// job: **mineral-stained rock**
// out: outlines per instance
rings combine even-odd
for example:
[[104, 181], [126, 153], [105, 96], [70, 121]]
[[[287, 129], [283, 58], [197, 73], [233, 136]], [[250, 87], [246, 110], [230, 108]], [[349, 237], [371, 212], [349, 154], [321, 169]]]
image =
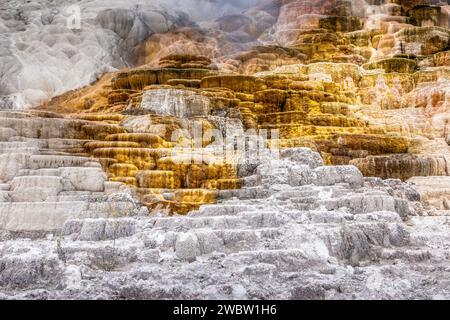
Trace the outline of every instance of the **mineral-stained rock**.
[[124, 72], [120, 73], [113, 79], [112, 83], [113, 89], [122, 89], [141, 90], [150, 85], [159, 84], [167, 84], [168, 81], [175, 79], [200, 80], [204, 77], [210, 75], [212, 72], [206, 69], [179, 69], [167, 68], [155, 69], [139, 68], [141, 69], [136, 69], [130, 72]]
[[224, 75], [222, 76], [216, 76], [206, 77], [202, 79], [201, 88], [226, 88], [241, 93], [247, 93], [251, 94], [259, 91], [264, 88], [264, 82], [252, 76], [234, 75]]
[[378, 176], [384, 178], [390, 177], [405, 180], [417, 176], [447, 176], [449, 173], [449, 160], [447, 156], [437, 157], [433, 157], [410, 155], [398, 155], [394, 156], [370, 156], [364, 159], [356, 159], [351, 161], [351, 163], [357, 166], [367, 176]]
[[[234, 285], [232, 273], [238, 273], [239, 284], [243, 278], [256, 280], [250, 285], [245, 284], [238, 290], [263, 293], [265, 285], [257, 280], [261, 273], [270, 278], [271, 294], [281, 298], [323, 298], [332, 293], [327, 290], [313, 290], [307, 285], [286, 294], [285, 285], [295, 280], [281, 276], [287, 272], [301, 276], [304, 281], [314, 281], [303, 270], [319, 275], [341, 273], [344, 278], [355, 276], [348, 269], [347, 264], [367, 270], [364, 265], [373, 259], [395, 255], [391, 250], [412, 250], [401, 259], [421, 255], [409, 248], [410, 234], [400, 220], [408, 218], [410, 208], [420, 204], [409, 200], [402, 183], [364, 182], [356, 167], [325, 167], [317, 153], [304, 148], [283, 151], [282, 159], [270, 162], [277, 168], [267, 168], [274, 176], [279, 167], [298, 173], [300, 167], [323, 178], [325, 171], [328, 176], [326, 187], [307, 183], [267, 187], [268, 195], [246, 200], [246, 193], [265, 184], [262, 176], [258, 178], [254, 186], [236, 190], [233, 198], [222, 198], [221, 203], [207, 205], [185, 217], [171, 217], [158, 215], [136, 218], [111, 215], [102, 217], [92, 215], [72, 216], [59, 227], [62, 231], [57, 241], [42, 239], [26, 244], [21, 240], [10, 241], [11, 245], [0, 244], [3, 260], [0, 265], [4, 265], [0, 286], [0, 290], [7, 292], [11, 288], [29, 292], [38, 286], [47, 287], [52, 298], [71, 290], [71, 295], [90, 297], [86, 282], [73, 275], [73, 265], [92, 275], [89, 281], [105, 296], [115, 297], [116, 293], [106, 287], [116, 286], [115, 274], [126, 276], [129, 287], [142, 294], [138, 283], [144, 281], [149, 289], [157, 282], [140, 268], [157, 268], [165, 275], [157, 279], [158, 285], [175, 282], [184, 287], [173, 275], [173, 270], [188, 263], [190, 268], [180, 268], [176, 278], [196, 275], [200, 267], [209, 273], [222, 270], [213, 276]], [[17, 261], [24, 261], [25, 253], [13, 253], [15, 242], [21, 247], [36, 253], [51, 247], [51, 264], [45, 255], [40, 255], [40, 262], [53, 267], [52, 278], [33, 273], [35, 263], [21, 264]], [[189, 289], [196, 297], [207, 296], [203, 285]], [[182, 195], [163, 195], [171, 201], [182, 200]], [[222, 285], [213, 280], [209, 285], [219, 292]], [[216, 294], [223, 297], [236, 295], [234, 290]], [[159, 173], [150, 171], [136, 175], [145, 180], [150, 172]], [[367, 274], [362, 281], [356, 281], [354, 285], [363, 287]], [[256, 165], [268, 167], [267, 159]], [[49, 287], [62, 285], [56, 292]], [[17, 259], [12, 269], [10, 259]], [[25, 272], [32, 276], [22, 279]], [[266, 173], [261, 168], [254, 173]], [[175, 292], [176, 297], [185, 295]]]
[[[448, 183], [450, 173], [449, 60], [449, 6], [442, 2], [412, 0], [395, 2], [328, 0], [250, 1], [248, 6], [228, 1], [227, 14], [221, 17], [218, 9], [211, 22], [202, 17], [193, 24], [186, 15], [141, 7], [130, 10], [113, 5], [108, 9], [91, 6], [82, 12], [91, 15], [82, 28], [95, 21], [101, 33], [59, 32], [60, 14], [43, 14], [38, 25], [24, 18], [36, 1], [20, 10], [0, 7], [0, 30], [12, 28], [18, 32], [1, 40], [0, 96], [0, 108], [16, 106], [21, 100], [9, 94], [20, 85], [27, 100], [43, 100], [43, 87], [48, 89], [49, 98], [70, 82], [55, 69], [54, 77], [47, 67], [63, 60], [74, 69], [77, 85], [89, 83], [84, 76], [111, 71], [110, 52], [114, 57], [114, 67], [130, 66], [104, 76], [90, 86], [67, 92], [30, 111], [0, 111], [0, 298], [177, 299], [433, 299], [450, 297], [448, 278], [448, 223], [444, 220], [450, 209]], [[219, 2], [204, 0], [190, 15], [198, 16]], [[102, 57], [102, 66], [81, 64], [91, 56]], [[31, 35], [30, 22], [40, 45], [21, 41]], [[247, 146], [246, 154], [228, 150]], [[49, 60], [46, 47], [57, 53]], [[32, 52], [35, 65], [30, 69], [29, 56]], [[77, 54], [80, 45], [86, 58]], [[199, 1], [186, 1], [186, 8]]]
[[160, 115], [168, 115], [180, 118], [186, 118], [198, 116], [205, 116], [209, 114], [210, 110], [209, 103], [210, 105], [209, 98], [193, 93], [195, 92], [172, 89], [161, 90], [150, 90], [145, 92], [143, 96], [141, 107], [143, 110]]

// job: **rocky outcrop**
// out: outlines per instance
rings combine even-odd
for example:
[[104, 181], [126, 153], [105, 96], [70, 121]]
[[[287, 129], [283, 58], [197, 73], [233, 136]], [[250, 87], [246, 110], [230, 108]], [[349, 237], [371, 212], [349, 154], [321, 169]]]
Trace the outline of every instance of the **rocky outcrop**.
[[448, 176], [450, 172], [450, 158], [446, 156], [439, 157], [435, 156], [428, 156], [422, 155], [418, 156], [412, 155], [397, 155], [393, 156], [374, 156], [359, 160], [359, 158], [350, 162], [359, 167], [366, 176], [378, 176], [384, 178], [394, 178], [406, 180], [412, 177], [421, 176], [425, 177], [430, 176]]
[[[146, 208], [140, 206], [131, 196], [131, 190], [122, 185], [107, 181], [107, 175], [103, 172], [99, 162], [86, 156], [75, 156], [65, 152], [71, 149], [82, 149], [83, 140], [70, 139], [70, 129], [66, 133], [69, 137], [65, 138], [53, 138], [50, 132], [46, 133], [39, 139], [17, 133], [14, 137], [2, 142], [2, 152], [0, 156], [1, 170], [1, 177], [0, 228], [4, 234], [13, 237], [24, 235], [35, 237], [41, 236], [49, 232], [56, 232], [61, 229], [66, 221], [72, 219], [119, 217], [139, 214], [144, 215], [148, 212]], [[38, 123], [40, 119], [35, 117], [29, 120]], [[17, 116], [24, 115], [17, 112]]]
[[[304, 296], [305, 287], [320, 291], [323, 298], [391, 298], [409, 297], [420, 283], [420, 279], [411, 281], [409, 286], [393, 290], [390, 285], [374, 282], [373, 277], [387, 281], [386, 277], [378, 274], [387, 268], [396, 273], [396, 267], [391, 266], [393, 260], [419, 264], [428, 262], [429, 254], [426, 250], [411, 247], [411, 233], [402, 221], [422, 211], [413, 187], [394, 180], [364, 179], [355, 167], [324, 167], [319, 154], [308, 149], [292, 149], [283, 152], [281, 159], [265, 158], [242, 178], [243, 188], [239, 190], [225, 190], [218, 193], [220, 203], [203, 206], [186, 217], [148, 216], [110, 216], [70, 217], [62, 226], [60, 236], [28, 242], [8, 236], [0, 245], [2, 272], [0, 290], [1, 297], [80, 298], [118, 298], [122, 299], [151, 298], [263, 298], [276, 297], [282, 299]], [[210, 282], [195, 281], [204, 276], [205, 272], [215, 276]], [[336, 290], [340, 283], [350, 285], [349, 291]], [[427, 285], [421, 292], [424, 297], [432, 297]], [[159, 277], [149, 277], [148, 272], [158, 271]], [[412, 270], [403, 268], [405, 278]], [[377, 261], [378, 268], [371, 267], [372, 261]], [[323, 278], [321, 284], [316, 281], [317, 277]], [[299, 288], [298, 277], [303, 280]], [[119, 279], [126, 279], [126, 286]], [[45, 293], [37, 288], [46, 288]]]
[[[448, 233], [450, 156], [449, 77], [449, 5], [436, 1], [356, 1], [328, 0], [250, 1], [248, 6], [204, 0], [189, 15], [153, 7], [122, 8], [122, 1], [113, 1], [107, 9], [93, 5], [82, 12], [89, 15], [79, 33], [60, 29], [64, 15], [57, 10], [31, 21], [30, 6], [40, 6], [39, 0], [20, 9], [0, 6], [0, 30], [8, 29], [0, 55], [0, 161], [0, 298], [75, 299], [428, 299], [450, 298], [448, 279]], [[5, 111], [27, 102], [44, 100], [73, 87], [68, 78], [77, 80], [77, 86], [88, 84], [98, 72], [110, 72], [90, 86], [70, 91], [28, 111]], [[216, 7], [227, 8], [227, 15], [203, 14]], [[189, 7], [199, 1], [185, 1]], [[67, 78], [67, 69], [76, 72]]]

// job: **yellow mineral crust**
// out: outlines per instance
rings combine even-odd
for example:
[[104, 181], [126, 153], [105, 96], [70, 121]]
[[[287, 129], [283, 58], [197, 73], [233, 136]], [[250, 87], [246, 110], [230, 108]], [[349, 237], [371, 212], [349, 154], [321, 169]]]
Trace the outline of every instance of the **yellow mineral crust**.
[[[72, 148], [72, 152], [98, 158], [111, 179], [131, 185], [148, 208], [183, 214], [196, 209], [202, 204], [215, 202], [217, 190], [240, 188], [241, 182], [235, 163], [214, 154], [209, 147], [216, 142], [210, 135], [199, 144], [194, 141], [195, 127], [200, 125], [203, 133], [214, 128], [223, 133], [230, 128], [279, 130], [267, 142], [267, 146], [294, 147], [308, 147], [321, 152], [327, 164], [354, 164], [367, 176], [407, 179], [415, 175], [450, 175], [450, 109], [450, 33], [445, 6], [426, 4], [422, 1], [395, 1], [390, 4], [374, 4], [383, 14], [370, 17], [352, 7], [351, 1], [315, 1], [280, 1], [281, 9], [273, 14], [274, 24], [269, 32], [260, 32], [256, 26], [244, 26], [242, 30], [253, 36], [259, 35], [260, 45], [236, 53], [236, 48], [219, 37], [189, 27], [162, 35], [152, 35], [141, 47], [140, 67], [122, 70], [105, 76], [91, 86], [65, 94], [38, 108], [41, 122], [19, 119], [0, 119], [1, 125], [33, 137], [62, 138], [61, 128], [65, 128], [64, 136], [83, 140], [82, 147]], [[235, 25], [244, 23], [238, 16], [216, 22], [223, 32], [232, 32]]]

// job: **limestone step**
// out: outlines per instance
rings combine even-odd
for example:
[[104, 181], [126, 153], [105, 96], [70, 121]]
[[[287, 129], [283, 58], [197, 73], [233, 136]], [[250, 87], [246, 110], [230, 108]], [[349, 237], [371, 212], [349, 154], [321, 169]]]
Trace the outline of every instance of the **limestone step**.
[[36, 147], [36, 146], [24, 141], [14, 141], [12, 142], [0, 142], [0, 151], [5, 150], [15, 149], [31, 147]]
[[0, 203], [0, 229], [15, 232], [29, 232], [54, 231], [60, 229], [68, 219], [81, 217], [83, 211], [88, 210], [88, 202], [72, 201], [70, 202], [31, 202], [9, 203]]
[[11, 128], [5, 127], [0, 127], [0, 141], [5, 142], [7, 142], [14, 137], [17, 136], [17, 131]]
[[336, 210], [340, 208], [347, 208], [353, 213], [365, 213], [383, 211], [391, 211], [396, 212], [397, 210], [396, 203], [395, 199], [387, 195], [372, 195], [362, 194], [360, 195], [353, 195], [346, 198], [340, 198], [321, 201], [320, 200], [320, 204], [324, 206], [328, 210]]
[[[65, 189], [70, 191], [70, 188], [77, 191], [104, 192], [104, 184], [107, 179], [107, 175], [103, 171], [101, 167], [92, 166], [78, 167], [65, 167], [59, 167], [60, 176], [64, 178], [68, 183]], [[89, 163], [85, 163], [85, 165], [90, 165]]]
[[141, 147], [156, 148], [166, 148], [171, 146], [171, 143], [167, 142], [158, 135], [147, 133], [125, 133], [121, 134], [116, 134], [108, 135], [105, 139], [106, 141], [117, 142], [134, 142], [139, 143]]
[[82, 157], [88, 157], [91, 155], [88, 153], [86, 153], [84, 149], [72, 149], [74, 150], [67, 149], [59, 151], [51, 150], [47, 150], [43, 149], [45, 150], [40, 150], [39, 154], [42, 155], [47, 155], [52, 156], [50, 155], [59, 156], [63, 156]]
[[190, 216], [230, 216], [234, 216], [241, 212], [251, 210], [255, 207], [250, 204], [245, 205], [241, 204], [229, 204], [226, 203], [218, 205], [204, 205], [197, 211], [191, 213]]
[[146, 170], [143, 171], [138, 171], [136, 174], [137, 181], [140, 188], [144, 188], [167, 189], [177, 189], [181, 187], [181, 183], [180, 179], [176, 177], [174, 171]]
[[3, 141], [6, 143], [18, 143], [23, 142], [27, 143], [27, 147], [45, 148], [49, 147], [48, 146], [47, 140], [43, 139], [35, 138], [31, 138], [24, 136], [13, 136], [15, 137], [11, 137], [8, 141]]
[[256, 228], [254, 229], [236, 229], [218, 230], [214, 230], [214, 232], [218, 238], [222, 239], [224, 247], [233, 248], [239, 250], [236, 246], [248, 246], [249, 249], [253, 247], [265, 239], [273, 239], [282, 235], [284, 231], [279, 228]]
[[81, 201], [89, 201], [91, 197], [91, 193], [89, 192], [77, 192], [74, 194], [69, 194], [63, 195], [63, 191], [57, 195], [49, 195], [46, 199], [46, 201], [51, 202], [60, 202]]
[[210, 229], [229, 229], [243, 227], [245, 226], [240, 218], [236, 217], [224, 216], [220, 216], [216, 217], [179, 217], [157, 218], [150, 218], [149, 224], [152, 229], [159, 228], [171, 230], [180, 230], [184, 229], [188, 230], [197, 229], [209, 228]]
[[62, 150], [74, 148], [82, 148], [86, 142], [90, 141], [91, 140], [75, 139], [65, 139], [62, 138], [58, 139], [47, 139], [47, 148], [50, 150]]
[[92, 162], [92, 159], [85, 157], [68, 156], [52, 155], [31, 155], [28, 161], [28, 165], [30, 169], [54, 168], [67, 167], [81, 167], [86, 164]]
[[139, 170], [135, 165], [127, 163], [112, 163], [108, 165], [107, 164], [107, 169], [108, 173], [117, 178], [123, 177], [126, 178], [135, 178], [136, 174]]
[[135, 177], [113, 177], [109, 179], [111, 182], [123, 184], [137, 188], [138, 185], [137, 180]]
[[58, 168], [45, 168], [43, 169], [38, 169], [34, 170], [28, 169], [22, 169], [18, 172], [17, 176], [59, 176], [60, 174], [60, 172]]
[[266, 188], [260, 186], [258, 187], [249, 187], [241, 189], [227, 190], [219, 190], [217, 194], [218, 199], [220, 200], [224, 200], [228, 199], [235, 198], [243, 200], [250, 199], [260, 199], [267, 198], [270, 194], [269, 190]]
[[[293, 188], [285, 190], [281, 190], [276, 194], [277, 199], [291, 199], [295, 197], [300, 199], [303, 198], [308, 199], [313, 198], [317, 199], [324, 190], [323, 189], [323, 188], [319, 190], [317, 187], [311, 186], [307, 186], [305, 187], [301, 187]], [[330, 194], [331, 195], [334, 190], [334, 188], [330, 188], [329, 190]]]
[[450, 211], [450, 177], [414, 177], [407, 181], [416, 185], [421, 197], [421, 201], [429, 208], [438, 211], [434, 214], [445, 214], [445, 211]]
[[47, 176], [41, 175], [43, 176], [19, 176], [14, 178], [11, 182], [11, 191], [18, 192], [29, 189], [36, 189], [34, 190], [43, 189], [54, 189], [56, 193], [57, 193], [63, 190], [62, 178], [54, 176]]
[[108, 195], [121, 192], [125, 187], [125, 185], [119, 182], [107, 181], [104, 184], [105, 191], [103, 192], [107, 195]]
[[2, 154], [17, 153], [21, 153], [33, 155], [34, 154], [39, 154], [39, 148], [33, 147], [20, 147], [14, 148], [16, 147], [12, 147], [10, 148], [1, 148], [0, 151], [0, 155]]
[[118, 217], [131, 216], [136, 213], [137, 206], [135, 202], [127, 201], [116, 200], [112, 201], [108, 198], [107, 201], [95, 202], [89, 202], [88, 206], [88, 210], [92, 213], [91, 217], [111, 217], [113, 218]]
[[239, 265], [252, 265], [258, 263], [264, 263], [273, 265], [281, 272], [297, 272], [304, 269], [313, 267], [314, 262], [319, 263], [320, 260], [315, 261], [311, 259], [304, 250], [298, 249], [276, 249], [274, 250], [262, 250], [242, 251], [237, 253], [233, 253], [227, 256], [224, 261], [224, 265], [230, 264], [235, 265], [239, 262]]
[[83, 147], [87, 150], [91, 152], [96, 149], [107, 148], [140, 148], [141, 146], [140, 144], [136, 142], [122, 141], [90, 141], [83, 144]]
[[407, 249], [403, 248], [399, 250], [397, 249], [383, 248], [381, 255], [382, 258], [388, 260], [399, 260], [418, 263], [419, 262], [423, 262], [431, 259], [432, 256], [429, 250], [417, 249], [416, 250], [412, 249]]
[[244, 211], [239, 213], [238, 217], [245, 220], [248, 226], [256, 229], [259, 228], [279, 228], [283, 226], [292, 221], [293, 220], [283, 213], [278, 212], [274, 210], [265, 211], [261, 210], [255, 210], [253, 211]]
[[5, 110], [1, 110], [0, 113], [0, 117], [9, 118], [24, 118], [29, 117], [28, 113], [24, 112], [16, 111]]
[[[57, 169], [21, 170], [16, 178], [12, 180], [13, 191], [18, 191], [15, 189], [48, 188], [54, 188], [58, 193], [64, 190], [72, 190], [98, 192], [104, 191], [104, 183], [106, 180], [106, 176], [100, 168], [92, 167], [61, 167]], [[56, 183], [57, 180], [60, 183]]]
[[97, 158], [114, 159], [120, 163], [129, 163], [134, 165], [142, 170], [151, 170], [155, 168], [156, 164], [154, 159], [154, 155], [160, 152], [158, 149], [138, 148], [101, 148], [93, 150], [92, 154]]
[[107, 219], [101, 218], [103, 219], [73, 219], [66, 221], [63, 227], [62, 232], [63, 235], [77, 241], [104, 241], [115, 240], [121, 238], [129, 237], [135, 234], [138, 230], [136, 220], [128, 218], [123, 218]]

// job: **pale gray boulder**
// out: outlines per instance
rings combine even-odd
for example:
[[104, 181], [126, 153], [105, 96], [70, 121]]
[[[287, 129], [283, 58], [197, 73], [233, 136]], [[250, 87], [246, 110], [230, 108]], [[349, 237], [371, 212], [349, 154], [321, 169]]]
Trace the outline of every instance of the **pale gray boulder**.
[[356, 188], [362, 187], [364, 184], [364, 178], [362, 174], [359, 169], [354, 166], [326, 166], [324, 167], [319, 167], [314, 170], [317, 176], [316, 184], [322, 186], [327, 186], [342, 183], [348, 183], [351, 187]]
[[[195, 234], [198, 240], [199, 248], [200, 253], [203, 255], [209, 254], [216, 251], [220, 250], [223, 246], [223, 242], [222, 241], [213, 231], [205, 229], [207, 230], [204, 230], [196, 231]], [[178, 251], [177, 254], [178, 256]]]
[[89, 167], [81, 168], [83, 167], [64, 167], [59, 169], [61, 177], [68, 180], [75, 190], [80, 191], [103, 192], [105, 188], [104, 184], [108, 178], [101, 168]]
[[288, 159], [293, 162], [300, 165], [306, 165], [313, 169], [324, 165], [324, 162], [321, 156], [318, 152], [315, 152], [308, 148], [289, 148], [281, 150], [281, 158]]
[[266, 186], [277, 185], [289, 184], [289, 170], [294, 164], [288, 160], [271, 160], [264, 162], [258, 166], [256, 170], [256, 174], [260, 176], [262, 184]]
[[85, 241], [97, 241], [106, 240], [105, 237], [105, 220], [103, 219], [85, 219], [82, 224], [82, 225], [78, 238], [78, 240]]
[[311, 169], [311, 167], [307, 165], [296, 165], [291, 167], [290, 167], [288, 171], [288, 181], [289, 185], [294, 187], [297, 186], [310, 185], [315, 183], [317, 179], [317, 175], [315, 171]]
[[160, 115], [169, 115], [181, 118], [189, 118], [197, 116], [207, 116], [210, 111], [210, 102], [209, 98], [190, 90], [174, 89], [158, 89], [154, 90], [148, 90], [144, 92], [141, 104], [141, 109], [149, 113], [152, 113]]
[[187, 262], [192, 262], [196, 260], [196, 257], [200, 255], [200, 246], [198, 238], [193, 232], [189, 232], [185, 233], [180, 233], [177, 238], [175, 245], [175, 249], [176, 255], [179, 259], [189, 261]]

